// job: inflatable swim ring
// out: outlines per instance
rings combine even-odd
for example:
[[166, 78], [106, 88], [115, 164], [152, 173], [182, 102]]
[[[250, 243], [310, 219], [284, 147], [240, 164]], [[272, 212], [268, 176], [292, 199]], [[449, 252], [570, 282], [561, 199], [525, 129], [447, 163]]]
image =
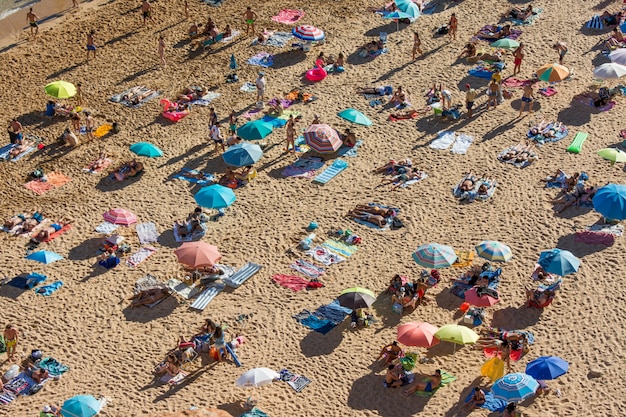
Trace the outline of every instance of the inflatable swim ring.
[[316, 67], [306, 72], [305, 77], [309, 80], [313, 82], [317, 82], [322, 80], [327, 77], [327, 73], [324, 69], [324, 64], [321, 60], [317, 60], [316, 63]]
[[183, 118], [190, 113], [189, 110], [179, 111], [168, 111], [167, 109], [178, 106], [174, 103], [172, 103], [167, 99], [160, 99], [160, 103], [163, 107], [162, 116], [175, 123]]

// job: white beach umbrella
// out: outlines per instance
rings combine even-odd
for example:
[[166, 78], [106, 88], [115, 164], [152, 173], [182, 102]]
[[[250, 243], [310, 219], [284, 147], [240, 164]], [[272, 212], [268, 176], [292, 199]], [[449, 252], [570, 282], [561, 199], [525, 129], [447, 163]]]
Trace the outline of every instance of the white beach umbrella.
[[280, 378], [280, 374], [268, 368], [255, 368], [246, 372], [239, 377], [236, 381], [236, 386], [243, 387], [258, 387], [270, 384], [274, 380]]
[[609, 55], [611, 62], [616, 63], [622, 65], [626, 65], [626, 48], [620, 48], [611, 52]]
[[604, 79], [602, 80], [611, 79], [618, 79], [626, 75], [626, 66], [612, 62], [603, 64], [594, 69], [594, 77], [598, 79]]

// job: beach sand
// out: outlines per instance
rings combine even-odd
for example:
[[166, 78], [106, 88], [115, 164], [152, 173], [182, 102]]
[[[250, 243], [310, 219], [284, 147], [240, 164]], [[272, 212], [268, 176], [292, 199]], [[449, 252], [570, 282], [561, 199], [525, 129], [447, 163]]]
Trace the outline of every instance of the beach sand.
[[[304, 22], [325, 29], [328, 42], [308, 52], [249, 45], [252, 38], [240, 35], [231, 43], [220, 43], [209, 52], [190, 52], [182, 2], [154, 2], [154, 25], [142, 27], [138, 1], [121, 0], [94, 5], [89, 10], [70, 14], [42, 30], [38, 40], [24, 42], [0, 55], [3, 71], [0, 92], [6, 124], [16, 116], [28, 131], [46, 139], [46, 147], [15, 162], [0, 163], [0, 218], [36, 208], [52, 219], [72, 217], [74, 228], [41, 248], [62, 254], [65, 259], [45, 266], [23, 258], [28, 240], [0, 232], [0, 273], [3, 277], [37, 271], [65, 284], [49, 298], [7, 286], [0, 287], [3, 324], [12, 323], [23, 332], [18, 349], [23, 356], [38, 348], [71, 368], [58, 382], [47, 382], [41, 391], [0, 408], [0, 416], [34, 416], [44, 404], [60, 404], [71, 396], [86, 393], [108, 397], [104, 416], [133, 416], [185, 410], [192, 406], [218, 408], [237, 416], [244, 412], [239, 403], [250, 396], [260, 399], [259, 407], [272, 416], [462, 416], [459, 405], [478, 381], [485, 358], [479, 351], [444, 343], [430, 350], [407, 348], [433, 358], [435, 363], [416, 366], [421, 374], [443, 368], [458, 378], [431, 397], [404, 397], [399, 390], [383, 388], [384, 367], [373, 362], [381, 347], [395, 339], [397, 324], [423, 320], [438, 326], [459, 321], [461, 300], [449, 292], [450, 280], [459, 276], [464, 269], [443, 268], [441, 283], [427, 293], [431, 301], [409, 314], [395, 315], [385, 290], [394, 273], [416, 278], [421, 269], [410, 256], [421, 243], [436, 242], [469, 251], [484, 238], [509, 244], [515, 257], [502, 266], [501, 302], [487, 311], [487, 325], [532, 331], [537, 339], [530, 352], [512, 367], [522, 373], [527, 362], [543, 355], [557, 355], [570, 362], [569, 373], [548, 384], [562, 393], [523, 401], [524, 416], [618, 415], [624, 404], [624, 279], [626, 272], [623, 237], [609, 247], [575, 242], [575, 232], [601, 219], [593, 210], [574, 207], [556, 216], [548, 200], [556, 195], [539, 180], [559, 169], [588, 172], [592, 186], [624, 182], [624, 164], [610, 165], [595, 154], [597, 150], [619, 143], [626, 103], [620, 96], [614, 109], [599, 113], [571, 100], [593, 83], [592, 67], [607, 60], [596, 45], [607, 33], [581, 31], [587, 19], [606, 8], [617, 11], [622, 2], [561, 0], [544, 0], [533, 3], [544, 10], [533, 25], [522, 27], [526, 54], [519, 78], [528, 78], [542, 65], [558, 59], [551, 43], [562, 39], [571, 48], [564, 62], [575, 74], [572, 80], [555, 85], [558, 95], [537, 99], [535, 115], [517, 119], [521, 90], [495, 110], [485, 112], [487, 80], [467, 76], [469, 65], [455, 58], [473, 33], [485, 24], [495, 23], [511, 4], [505, 1], [468, 0], [440, 5], [433, 15], [423, 15], [411, 26], [388, 23], [365, 8], [381, 5], [373, 1], [255, 3], [257, 29], [290, 30], [269, 19], [282, 8], [305, 8]], [[192, 114], [173, 125], [160, 116], [159, 98], [172, 98], [186, 85], [214, 87], [222, 95], [213, 103], [226, 131], [228, 112], [250, 110], [256, 95], [238, 91], [241, 83], [225, 84], [230, 55], [236, 54], [239, 80], [253, 82], [260, 68], [246, 64], [248, 58], [261, 50], [275, 54], [274, 67], [266, 69], [269, 97], [280, 96], [296, 86], [319, 97], [316, 102], [292, 107], [305, 118], [296, 128], [304, 128], [315, 115], [342, 131], [349, 124], [335, 115], [349, 106], [364, 112], [374, 123], [373, 127], [350, 126], [364, 143], [346, 171], [324, 186], [279, 175], [296, 157], [283, 154], [283, 128], [266, 138], [269, 147], [257, 165], [259, 174], [252, 184], [236, 190], [237, 200], [217, 222], [209, 222], [205, 241], [217, 245], [224, 256], [222, 263], [239, 267], [251, 260], [264, 268], [238, 289], [222, 291], [202, 314], [189, 308], [189, 302], [173, 296], [151, 309], [130, 309], [127, 300], [137, 279], [149, 273], [164, 281], [184, 274], [174, 254], [173, 223], [193, 210], [196, 186], [171, 177], [183, 167], [222, 174], [226, 166], [207, 139], [208, 108], [194, 106]], [[247, 342], [237, 350], [243, 366], [198, 360], [184, 383], [171, 388], [153, 383], [152, 370], [181, 335], [193, 335], [207, 317], [245, 335]], [[313, 219], [320, 225], [316, 244], [329, 229], [349, 229], [363, 239], [357, 253], [346, 261], [327, 268], [322, 289], [294, 293], [271, 282], [273, 274], [291, 274], [292, 257], [285, 253], [307, 235], [305, 228]], [[358, 86], [391, 84], [406, 89], [416, 109], [423, 106], [423, 91], [441, 81], [451, 90], [454, 102], [463, 103], [466, 82], [480, 90], [475, 117], [450, 124], [428, 116], [410, 121], [388, 122], [389, 109], [369, 107], [366, 99], [353, 93]], [[94, 266], [102, 236], [94, 231], [106, 210], [120, 206], [136, 213], [140, 222], [154, 222], [160, 235], [157, 252], [134, 269], [123, 263], [109, 272]], [[42, 86], [57, 79], [83, 84], [85, 108], [92, 110], [98, 124], [118, 121], [122, 132], [71, 150], [54, 144], [69, 121], [42, 116], [47, 99]], [[351, 330], [347, 319], [326, 335], [310, 331], [291, 316], [330, 302], [344, 289], [358, 285], [381, 294], [372, 308], [377, 321], [369, 328]], [[530, 276], [541, 251], [556, 247], [569, 250], [582, 259], [580, 271], [567, 277], [553, 304], [544, 310], [523, 308], [525, 288], [533, 285]], [[539, 147], [540, 160], [522, 170], [496, 160], [500, 151], [525, 139], [530, 121], [559, 120], [571, 129], [568, 138]], [[81, 170], [103, 150], [113, 155], [114, 165], [133, 157], [127, 146], [138, 141], [151, 141], [165, 152], [160, 159], [141, 158], [147, 170], [139, 179], [117, 184]], [[376, 202], [400, 208], [405, 229], [380, 232], [350, 221], [343, 215], [357, 203]], [[370, 172], [390, 159], [410, 157], [430, 178], [396, 193], [377, 185], [381, 177]], [[234, 380], [253, 367], [284, 368], [313, 380], [300, 394], [283, 382], [255, 389], [236, 388]], [[495, 195], [485, 203], [459, 204], [450, 191], [470, 169], [499, 181]], [[220, 8], [190, 1], [191, 14], [203, 23], [210, 15], [221, 28], [227, 23], [239, 31], [247, 2], [228, 0]], [[347, 71], [311, 85], [302, 78], [318, 52], [347, 55]], [[67, 175], [72, 181], [39, 197], [23, 186], [29, 173], [38, 167]], [[464, 156], [428, 147], [438, 131], [448, 129], [473, 136], [474, 142]], [[136, 110], [107, 101], [109, 97], [139, 84], [163, 93]], [[388, 32], [388, 53], [368, 61], [356, 55], [356, 48], [383, 31]], [[432, 29], [446, 22], [454, 11], [460, 21], [457, 41], [432, 36]], [[590, 133], [580, 155], [565, 152], [577, 130]], [[97, 58], [85, 61], [86, 32], [96, 30]], [[425, 55], [411, 63], [412, 31], [419, 30]], [[141, 247], [133, 226], [118, 228], [135, 253]], [[165, 36], [167, 68], [158, 67], [157, 35]], [[245, 322], [236, 320], [242, 313], [253, 316]], [[495, 415], [478, 409], [474, 416]], [[513, 72], [510, 58], [504, 77]], [[601, 377], [589, 379], [595, 369]]]

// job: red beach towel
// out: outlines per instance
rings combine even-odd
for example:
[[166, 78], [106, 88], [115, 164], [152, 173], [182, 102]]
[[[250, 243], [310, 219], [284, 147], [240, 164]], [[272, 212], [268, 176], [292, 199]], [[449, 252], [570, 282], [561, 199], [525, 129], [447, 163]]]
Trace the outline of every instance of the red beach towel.
[[309, 281], [303, 278], [296, 276], [281, 274], [275, 274], [271, 279], [277, 284], [290, 289], [296, 292], [300, 291], [304, 289], [309, 285]]
[[49, 242], [53, 240], [57, 237], [63, 234], [67, 231], [71, 229], [73, 226], [72, 224], [67, 224], [64, 226], [59, 230], [54, 233], [50, 234], [48, 238], [42, 240], [42, 242]]

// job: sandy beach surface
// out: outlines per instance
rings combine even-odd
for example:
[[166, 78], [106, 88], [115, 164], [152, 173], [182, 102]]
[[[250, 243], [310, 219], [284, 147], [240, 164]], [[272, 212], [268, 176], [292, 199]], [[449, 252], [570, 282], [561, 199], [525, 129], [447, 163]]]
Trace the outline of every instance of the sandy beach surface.
[[[468, 268], [441, 269], [442, 282], [427, 292], [428, 303], [400, 316], [392, 311], [387, 285], [395, 274], [418, 278], [421, 268], [410, 255], [421, 243], [438, 242], [466, 252], [487, 238], [510, 246], [514, 259], [501, 265], [500, 302], [486, 311], [485, 325], [531, 331], [536, 339], [529, 352], [511, 366], [515, 372], [524, 372], [527, 362], [545, 354], [559, 356], [570, 362], [569, 372], [548, 384], [561, 393], [530, 398], [520, 404], [525, 416], [618, 416], [626, 404], [624, 340], [626, 336], [624, 237], [617, 237], [612, 247], [575, 241], [576, 233], [602, 218], [591, 208], [572, 207], [556, 215], [550, 202], [559, 190], [544, 188], [543, 178], [557, 170], [588, 173], [587, 185], [624, 184], [624, 163], [612, 165], [595, 154], [597, 150], [621, 143], [626, 101], [618, 95], [614, 109], [601, 113], [573, 99], [594, 86], [592, 67], [608, 61], [599, 44], [611, 30], [589, 31], [583, 27], [594, 14], [621, 9], [622, 1], [539, 0], [531, 4], [542, 10], [532, 25], [516, 27], [527, 50], [518, 78], [529, 79], [539, 67], [559, 59], [551, 44], [562, 40], [570, 47], [564, 63], [574, 73], [571, 79], [552, 86], [559, 92], [550, 98], [537, 95], [535, 114], [518, 119], [521, 89], [494, 110], [485, 111], [487, 80], [467, 75], [473, 65], [456, 58], [469, 38], [486, 24], [495, 24], [510, 6], [527, 7], [528, 1], [440, 0], [434, 12], [399, 28], [367, 9], [382, 5], [374, 1], [254, 2], [227, 0], [219, 8], [189, 0], [191, 20], [185, 20], [182, 0], [153, 2], [154, 23], [142, 27], [139, 1], [121, 0], [88, 4], [41, 29], [38, 39], [24, 41], [0, 54], [3, 75], [0, 90], [5, 126], [15, 116], [27, 132], [45, 138], [45, 146], [14, 162], [0, 163], [0, 218], [37, 208], [52, 220], [71, 217], [73, 228], [40, 248], [62, 254], [63, 260], [47, 265], [24, 259], [29, 239], [0, 232], [0, 277], [39, 272], [64, 285], [49, 297], [5, 285], [0, 287], [2, 326], [12, 322], [22, 333], [17, 352], [24, 358], [37, 348], [71, 368], [57, 381], [46, 382], [41, 391], [0, 407], [0, 416], [35, 416], [45, 404], [59, 404], [78, 393], [108, 397], [102, 416], [163, 415], [196, 406], [221, 409], [237, 417], [244, 412], [240, 403], [249, 396], [259, 399], [259, 408], [271, 416], [461, 416], [463, 401], [480, 380], [480, 369], [486, 358], [480, 350], [444, 342], [429, 350], [406, 347], [435, 362], [417, 365], [415, 372], [428, 375], [441, 368], [457, 378], [430, 397], [403, 396], [400, 389], [383, 388], [384, 366], [373, 361], [382, 346], [395, 340], [398, 324], [422, 320], [438, 326], [463, 321], [458, 308], [463, 301], [450, 292], [451, 282]], [[202, 313], [190, 308], [190, 302], [174, 294], [153, 308], [129, 308], [135, 281], [149, 273], [161, 281], [182, 277], [172, 227], [196, 207], [193, 196], [201, 187], [172, 177], [184, 167], [221, 175], [227, 167], [208, 137], [209, 107], [194, 106], [191, 114], [175, 124], [162, 118], [159, 98], [174, 98], [187, 85], [205, 86], [222, 95], [213, 102], [225, 136], [231, 108], [240, 115], [253, 109], [256, 94], [239, 91], [243, 82], [254, 82], [260, 67], [245, 63], [252, 55], [264, 51], [274, 55], [274, 65], [265, 70], [268, 97], [281, 97], [295, 87], [318, 97], [315, 102], [289, 107], [304, 117], [295, 127], [303, 130], [315, 116], [341, 131], [350, 126], [363, 142], [355, 157], [343, 157], [350, 167], [324, 186], [280, 174], [297, 156], [284, 153], [284, 127], [268, 136], [255, 181], [234, 191], [238, 199], [217, 222], [210, 221], [203, 241], [216, 245], [224, 256], [220, 262], [238, 268], [251, 261], [264, 267], [241, 287], [221, 292]], [[270, 20], [283, 8], [305, 10], [302, 22], [326, 30], [327, 42], [306, 53], [287, 47], [250, 46], [253, 37], [241, 34], [229, 43], [219, 43], [206, 52], [191, 47], [186, 33], [192, 19], [204, 23], [208, 17], [245, 33], [242, 14], [250, 4], [258, 15], [257, 30], [289, 31], [291, 27]], [[194, 335], [206, 317], [228, 326], [227, 334], [243, 333], [247, 342], [238, 349], [240, 369], [229, 360], [216, 364], [204, 354], [189, 366], [190, 375], [176, 387], [155, 383], [152, 372], [181, 335]], [[118, 206], [136, 213], [139, 223], [154, 222], [159, 235], [155, 254], [132, 269], [123, 262], [111, 271], [97, 266], [96, 252], [105, 236], [94, 231], [105, 211]], [[289, 267], [296, 259], [313, 260], [296, 248], [311, 220], [319, 223], [315, 244], [323, 243], [327, 230], [348, 229], [362, 238], [358, 251], [344, 262], [326, 267], [323, 288], [294, 292], [270, 281], [274, 274], [299, 275]], [[456, 103], [464, 103], [466, 82], [480, 91], [474, 117], [448, 122], [435, 119], [431, 111], [413, 120], [387, 121], [392, 109], [384, 105], [369, 107], [369, 100], [355, 93], [357, 86], [402, 85], [416, 110], [425, 107], [424, 92], [435, 83], [444, 83]], [[72, 148], [57, 145], [57, 138], [70, 123], [65, 117], [46, 118], [44, 85], [57, 79], [82, 84], [84, 108], [92, 111], [97, 125], [116, 121], [122, 132]], [[333, 301], [343, 289], [359, 285], [380, 295], [371, 310], [376, 321], [368, 328], [351, 329], [349, 317], [325, 335], [306, 328], [291, 316]], [[568, 249], [583, 262], [577, 273], [566, 276], [553, 304], [543, 310], [524, 308], [525, 288], [536, 286], [530, 277], [541, 250]], [[539, 159], [523, 170], [497, 160], [500, 151], [525, 140], [529, 125], [542, 120], [563, 122], [570, 130], [563, 140], [538, 147]], [[133, 157], [128, 146], [139, 141], [149, 141], [164, 150], [163, 158], [139, 158], [147, 168], [139, 178], [118, 182], [81, 170], [104, 150], [112, 156], [112, 168]], [[404, 229], [379, 231], [348, 220], [344, 215], [356, 205], [373, 202], [399, 208]], [[428, 174], [428, 179], [396, 191], [376, 186], [383, 177], [371, 171], [389, 160], [407, 157]], [[252, 368], [288, 369], [313, 381], [299, 393], [280, 380], [264, 387], [245, 389], [234, 386], [237, 376]], [[451, 191], [469, 170], [498, 181], [496, 193], [487, 201], [461, 205]], [[346, 72], [313, 84], [302, 77], [322, 50], [326, 55], [342, 53], [347, 57]], [[70, 181], [39, 196], [25, 186], [29, 173], [38, 168], [70, 177]], [[428, 147], [442, 129], [472, 136], [473, 142], [465, 155]], [[145, 86], [163, 94], [133, 110], [108, 99], [134, 86]], [[378, 37], [380, 32], [388, 32], [387, 53], [372, 59], [358, 56], [357, 47]], [[349, 106], [363, 112], [375, 123], [370, 127], [352, 125], [336, 115]], [[447, 22], [453, 12], [459, 19], [457, 39], [433, 35], [435, 28]], [[117, 229], [135, 253], [141, 248], [134, 225]], [[589, 133], [580, 155], [565, 152], [577, 131]], [[95, 30], [97, 58], [85, 60], [85, 42], [88, 31]], [[411, 63], [413, 30], [419, 31], [425, 55]], [[238, 83], [226, 84], [231, 53], [238, 60]], [[167, 67], [159, 67], [157, 36], [165, 38]], [[509, 53], [503, 77], [511, 76], [513, 65]], [[478, 408], [472, 415], [496, 416], [501, 414]], [[0, 372], [12, 365], [1, 355]]]

